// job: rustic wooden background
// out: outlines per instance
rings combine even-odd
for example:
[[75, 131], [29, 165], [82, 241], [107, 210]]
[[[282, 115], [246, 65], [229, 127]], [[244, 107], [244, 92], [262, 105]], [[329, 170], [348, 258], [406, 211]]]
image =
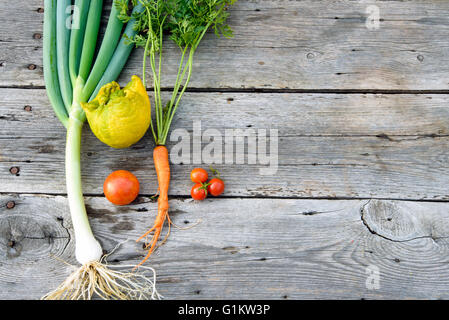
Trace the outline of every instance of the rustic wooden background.
[[[196, 56], [194, 76], [172, 128], [191, 129], [193, 121], [202, 120], [203, 129], [256, 128], [279, 129], [279, 170], [275, 176], [260, 176], [258, 165], [217, 165], [228, 185], [223, 197], [196, 203], [189, 198], [191, 165], [172, 165], [171, 216], [176, 225], [189, 226], [201, 220], [200, 224], [189, 230], [173, 230], [170, 239], [152, 256], [151, 265], [157, 270], [159, 291], [168, 299], [264, 298], [269, 299], [449, 299], [449, 2], [444, 0], [422, 1], [334, 1], [240, 0], [232, 9], [230, 23], [235, 31], [234, 40], [218, 39], [211, 34], [205, 38]], [[0, 299], [36, 299], [57, 286], [71, 270], [61, 259], [75, 265], [73, 235], [65, 194], [64, 159], [65, 130], [53, 114], [45, 93], [42, 69], [42, 44], [43, 0], [2, 0], [0, 7]], [[134, 240], [152, 224], [157, 206], [149, 197], [156, 192], [156, 180], [152, 162], [153, 143], [149, 135], [127, 150], [112, 150], [96, 140], [86, 125], [83, 135], [82, 164], [87, 207], [94, 232], [107, 251], [129, 238], [110, 258], [111, 263], [136, 264], [146, 253]], [[142, 194], [131, 206], [114, 207], [102, 195], [102, 183], [111, 170], [130, 169], [141, 180]], [[174, 80], [178, 57], [174, 45], [168, 47], [165, 88], [169, 88]], [[380, 29], [370, 31], [366, 26], [366, 8], [373, 3], [380, 8]], [[142, 54], [141, 50], [134, 53], [119, 81], [124, 84], [132, 74], [139, 74]], [[377, 289], [366, 285], [372, 267], [379, 269], [379, 285]]]

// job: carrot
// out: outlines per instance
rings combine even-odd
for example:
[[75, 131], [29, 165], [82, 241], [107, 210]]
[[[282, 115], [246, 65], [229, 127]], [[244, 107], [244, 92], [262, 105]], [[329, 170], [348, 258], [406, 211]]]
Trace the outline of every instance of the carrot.
[[150, 242], [146, 244], [146, 248], [150, 248], [145, 258], [140, 262], [138, 266], [142, 265], [150, 256], [156, 247], [156, 244], [162, 231], [166, 218], [168, 218], [169, 224], [170, 227], [170, 220], [168, 216], [169, 203], [168, 202], [168, 192], [170, 181], [170, 168], [169, 164], [168, 151], [165, 146], [160, 145], [155, 148], [153, 152], [154, 165], [156, 170], [159, 188], [158, 207], [158, 213], [152, 228], [150, 229], [136, 241], [138, 242], [149, 235], [150, 233], [154, 231], [153, 236]]
[[[137, 20], [133, 29], [138, 33], [130, 37], [125, 36], [127, 42], [135, 46], [144, 48], [142, 78], [144, 84], [146, 85], [146, 62], [148, 57], [150, 63], [153, 81], [154, 103], [154, 116], [150, 124], [152, 134], [156, 145], [153, 156], [159, 184], [158, 214], [152, 227], [136, 241], [142, 240], [154, 231], [151, 241], [145, 246], [150, 250], [139, 266], [147, 260], [155, 249], [166, 219], [168, 222], [168, 232], [161, 244], [165, 242], [169, 234], [172, 223], [168, 214], [168, 191], [170, 179], [170, 171], [168, 157], [168, 152], [165, 146], [169, 130], [182, 97], [188, 86], [192, 75], [194, 55], [201, 41], [209, 29], [213, 29], [217, 36], [232, 37], [232, 30], [226, 22], [229, 15], [228, 9], [237, 0], [221, 0], [191, 1], [177, 0], [173, 1], [155, 0], [149, 1], [143, 0], [131, 1], [134, 6], [138, 3], [145, 8], [142, 12], [128, 16], [126, 8], [130, 1], [124, 0], [120, 2], [124, 8], [121, 12], [122, 21], [127, 21], [132, 18]], [[169, 39], [175, 42], [180, 51], [180, 59], [175, 83], [169, 101], [163, 104], [161, 91], [163, 56], [163, 42], [166, 33], [170, 34]]]

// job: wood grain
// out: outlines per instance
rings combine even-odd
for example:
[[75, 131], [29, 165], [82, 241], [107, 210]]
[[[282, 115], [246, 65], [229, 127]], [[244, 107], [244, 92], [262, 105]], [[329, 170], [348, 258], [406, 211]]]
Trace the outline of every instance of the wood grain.
[[[314, 89], [447, 90], [449, 86], [449, 60], [447, 38], [449, 22], [449, 3], [445, 1], [393, 1], [375, 2], [380, 11], [380, 28], [372, 31], [366, 27], [368, 3], [354, 0], [334, 1], [315, 1], [239, 0], [231, 10], [230, 24], [234, 30], [235, 37], [231, 39], [217, 38], [212, 34], [207, 34], [196, 55], [191, 87], [204, 88], [228, 88], [249, 89], [254, 88], [277, 89]], [[6, 0], [0, 2], [0, 19], [4, 26], [0, 32], [0, 86], [43, 86], [42, 62], [42, 27], [43, 13], [38, 10], [43, 5], [41, 0], [18, 1]], [[179, 58], [176, 47], [167, 41], [164, 69], [163, 87], [173, 87]], [[141, 74], [142, 49], [134, 52], [120, 79], [125, 82], [132, 74]]]
[[[185, 227], [201, 222], [188, 230], [173, 229], [170, 239], [153, 256], [151, 263], [158, 273], [159, 291], [168, 299], [360, 299], [448, 299], [449, 248], [447, 240], [449, 236], [448, 203], [421, 203], [402, 201], [258, 199], [214, 199], [199, 203], [186, 199], [171, 199], [171, 218], [178, 225]], [[35, 299], [56, 286], [72, 269], [59, 259], [75, 265], [73, 237], [65, 196], [0, 195], [0, 288], [0, 299]], [[149, 227], [157, 211], [157, 204], [143, 197], [131, 206], [114, 207], [101, 197], [87, 197], [86, 202], [93, 231], [108, 253], [120, 242], [124, 242], [109, 258], [110, 264], [136, 264], [145, 254], [141, 244], [133, 241]], [[367, 267], [376, 266], [380, 272], [379, 290], [367, 288]], [[428, 226], [417, 236], [410, 228], [414, 223]], [[390, 234], [393, 224], [396, 231], [402, 229], [405, 239]], [[15, 208], [6, 209], [4, 203], [15, 201]], [[17, 254], [13, 256], [7, 254], [15, 249]], [[391, 215], [392, 220], [383, 219]]]
[[[442, 200], [449, 199], [447, 184], [449, 180], [448, 153], [449, 148], [448, 95], [405, 95], [371, 94], [341, 95], [335, 94], [189, 93], [185, 96], [172, 127], [192, 132], [193, 122], [202, 121], [202, 130], [215, 129], [224, 135], [226, 129], [279, 129], [278, 168], [276, 175], [262, 176], [259, 169], [269, 167], [259, 164], [235, 164], [216, 164], [227, 184], [225, 196], [261, 197], [384, 198]], [[54, 116], [46, 99], [44, 90], [14, 89], [0, 89], [0, 192], [19, 192], [57, 194], [65, 193], [64, 163], [65, 131]], [[85, 194], [102, 194], [102, 182], [112, 170], [125, 169], [135, 172], [142, 184], [142, 194], [149, 195], [156, 193], [157, 182], [152, 160], [153, 143], [149, 133], [139, 143], [128, 149], [116, 150], [108, 147], [97, 140], [86, 125], [83, 138], [82, 158], [83, 168], [83, 186]], [[187, 196], [191, 187], [188, 175], [194, 164], [192, 155], [189, 163], [172, 165], [171, 195]], [[20, 172], [11, 175], [11, 167], [20, 167]], [[25, 103], [33, 106], [31, 111], [24, 110]], [[254, 154], [246, 147], [244, 153]], [[177, 143], [171, 142], [169, 150]]]
[[[207, 35], [195, 57], [194, 72], [190, 87], [174, 120], [173, 127], [191, 133], [193, 123], [201, 121], [202, 129], [216, 129], [223, 134], [226, 129], [277, 129], [279, 137], [279, 167], [276, 175], [260, 176], [261, 164], [214, 164], [226, 182], [225, 196], [198, 203], [189, 199], [189, 172], [196, 164], [173, 164], [170, 194], [170, 217], [180, 227], [193, 227], [184, 231], [174, 228], [167, 243], [152, 256], [151, 265], [157, 270], [159, 292], [169, 299], [449, 299], [449, 195], [447, 187], [449, 183], [449, 60], [447, 40], [449, 24], [449, 1], [375, 1], [380, 13], [380, 27], [377, 31], [366, 28], [368, 2], [359, 0], [317, 1], [239, 0], [231, 10], [230, 23], [236, 36], [232, 39], [217, 38], [212, 34]], [[64, 160], [65, 131], [52, 112], [45, 93], [42, 69], [42, 0], [19, 1], [0, 0], [0, 208], [0, 299], [37, 299], [60, 283], [75, 266], [73, 231], [65, 193]], [[156, 205], [149, 196], [156, 193], [156, 178], [152, 161], [153, 139], [148, 135], [133, 147], [115, 151], [97, 140], [86, 125], [83, 134], [82, 159], [83, 185], [89, 217], [94, 233], [108, 253], [122, 243], [109, 259], [112, 264], [137, 264], [145, 254], [141, 244], [133, 241], [151, 225], [156, 213]], [[101, 186], [108, 173], [118, 169], [128, 169], [137, 175], [141, 183], [141, 196], [129, 206], [113, 206], [103, 198]], [[167, 41], [163, 87], [172, 88], [177, 70], [177, 49]], [[134, 74], [141, 74], [142, 50], [135, 50], [118, 82], [123, 84]], [[379, 288], [373, 289], [367, 283], [371, 268], [379, 269]]]

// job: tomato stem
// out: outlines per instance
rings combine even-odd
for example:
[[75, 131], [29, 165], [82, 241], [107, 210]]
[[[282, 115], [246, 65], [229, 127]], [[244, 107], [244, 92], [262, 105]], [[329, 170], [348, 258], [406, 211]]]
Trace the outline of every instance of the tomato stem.
[[220, 173], [219, 171], [215, 169], [210, 165], [210, 167], [209, 167], [212, 172], [213, 176], [213, 177], [220, 178]]

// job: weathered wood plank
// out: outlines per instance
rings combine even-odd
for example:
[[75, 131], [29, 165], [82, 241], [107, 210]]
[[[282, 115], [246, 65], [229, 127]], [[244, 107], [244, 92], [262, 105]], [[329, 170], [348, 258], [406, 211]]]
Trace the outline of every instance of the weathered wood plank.
[[[173, 123], [173, 128], [183, 128], [192, 131], [193, 121], [202, 121], [203, 128], [215, 128], [220, 129], [231, 128], [275, 128], [279, 130], [279, 136], [374, 136], [381, 134], [391, 136], [442, 136], [449, 135], [449, 95], [443, 94], [316, 94], [278, 93], [198, 93], [185, 93]], [[37, 138], [60, 135], [63, 127], [57, 122], [47, 98], [45, 89], [13, 89], [1, 88], [0, 93], [0, 139], [17, 138]], [[166, 92], [162, 94], [164, 101], [170, 99]], [[150, 97], [153, 102], [153, 93], [149, 92]]]
[[[374, 2], [380, 11], [380, 29], [371, 31], [366, 27], [367, 7], [371, 4], [358, 1], [292, 1], [240, 0], [231, 10], [230, 24], [235, 31], [234, 39], [218, 39], [210, 33], [204, 40], [196, 56], [191, 87], [206, 88], [331, 89], [381, 89], [422, 90], [426, 89], [447, 90], [449, 86], [449, 60], [447, 40], [449, 21], [449, 3], [445, 1], [394, 1]], [[7, 0], [0, 3], [0, 20], [4, 23], [0, 33], [0, 86], [43, 86], [42, 63], [42, 27], [43, 13], [38, 9], [42, 7], [42, 0], [19, 1]], [[172, 88], [176, 74], [178, 55], [174, 45], [168, 43], [163, 85]], [[134, 74], [140, 74], [142, 49], [133, 55], [121, 77], [122, 81]]]
[[[199, 225], [187, 230], [173, 229], [169, 239], [152, 257], [151, 264], [158, 272], [159, 290], [167, 299], [330, 299], [447, 299], [449, 290], [449, 248], [447, 240], [449, 236], [448, 203], [364, 200], [226, 199], [214, 199], [198, 203], [186, 200], [170, 200], [172, 220], [178, 225], [190, 226], [199, 221]], [[58, 258], [75, 265], [73, 235], [65, 197], [3, 194], [0, 198], [0, 299], [36, 299], [54, 287], [68, 275], [70, 268]], [[108, 258], [110, 263], [137, 264], [145, 253], [141, 244], [133, 241], [149, 226], [156, 212], [156, 204], [145, 198], [130, 206], [114, 207], [101, 197], [88, 197], [86, 201], [93, 230], [105, 249], [109, 252], [119, 243], [130, 239]], [[379, 270], [379, 288], [367, 285], [367, 268]], [[14, 200], [15, 206], [10, 210], [4, 206]]]
[[[202, 121], [202, 129], [216, 129], [223, 135], [226, 129], [279, 129], [278, 170], [276, 175], [261, 176], [259, 169], [269, 166], [248, 163], [215, 165], [227, 182], [226, 196], [241, 196], [380, 198], [448, 200], [449, 169], [448, 165], [449, 123], [448, 95], [358, 95], [313, 94], [187, 93], [172, 128], [183, 128], [191, 132], [194, 121]], [[0, 192], [15, 192], [65, 194], [64, 163], [65, 130], [57, 121], [47, 101], [44, 90], [0, 89]], [[103, 180], [112, 170], [125, 169], [133, 171], [141, 181], [143, 195], [155, 194], [157, 185], [152, 160], [153, 143], [149, 134], [133, 147], [123, 150], [115, 150], [104, 145], [96, 139], [86, 125], [83, 140], [82, 154], [84, 190], [88, 194], [101, 194]], [[172, 165], [173, 182], [170, 191], [171, 195], [188, 195], [192, 186], [188, 177], [190, 169], [197, 164]], [[10, 167], [20, 167], [20, 172], [11, 174]], [[31, 111], [24, 110], [24, 104], [30, 104]], [[175, 146], [173, 141], [168, 148]]]

